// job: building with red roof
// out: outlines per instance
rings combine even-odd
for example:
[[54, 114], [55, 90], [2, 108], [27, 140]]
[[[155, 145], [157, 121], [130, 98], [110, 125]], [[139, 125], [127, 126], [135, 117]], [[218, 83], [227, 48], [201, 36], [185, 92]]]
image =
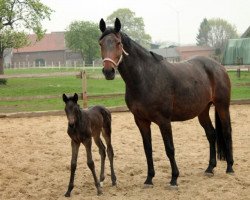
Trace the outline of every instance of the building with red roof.
[[12, 63], [13, 67], [20, 67], [43, 66], [70, 66], [79, 65], [79, 64], [83, 65], [83, 56], [78, 52], [73, 52], [66, 47], [65, 41], [64, 32], [51, 32], [53, 33], [47, 34], [39, 41], [36, 40], [36, 35], [33, 34], [29, 36], [30, 45], [25, 47], [13, 50], [13, 54]]

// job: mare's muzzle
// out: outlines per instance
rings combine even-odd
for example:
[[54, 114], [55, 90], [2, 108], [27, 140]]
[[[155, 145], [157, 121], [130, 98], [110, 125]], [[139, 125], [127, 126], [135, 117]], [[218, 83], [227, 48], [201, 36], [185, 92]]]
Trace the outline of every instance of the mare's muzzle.
[[107, 81], [108, 80], [113, 80], [115, 77], [115, 69], [112, 67], [103, 67], [102, 71]]

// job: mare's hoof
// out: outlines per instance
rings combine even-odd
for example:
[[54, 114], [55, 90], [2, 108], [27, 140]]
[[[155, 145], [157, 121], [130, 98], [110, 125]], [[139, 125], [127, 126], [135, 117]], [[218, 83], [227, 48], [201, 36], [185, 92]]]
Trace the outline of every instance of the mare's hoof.
[[173, 185], [169, 184], [167, 187], [168, 190], [178, 190], [179, 186], [178, 188], [178, 185]]
[[230, 175], [234, 175], [235, 174], [234, 171], [228, 171], [230, 172], [226, 171], [226, 173]]
[[143, 188], [145, 189], [149, 188], [153, 188], [153, 184], [144, 184]]
[[209, 172], [205, 171], [204, 175], [208, 177], [213, 177], [214, 175], [214, 173], [213, 172]]
[[233, 175], [234, 173], [234, 171], [232, 167], [228, 168], [227, 167], [226, 173], [229, 174]]

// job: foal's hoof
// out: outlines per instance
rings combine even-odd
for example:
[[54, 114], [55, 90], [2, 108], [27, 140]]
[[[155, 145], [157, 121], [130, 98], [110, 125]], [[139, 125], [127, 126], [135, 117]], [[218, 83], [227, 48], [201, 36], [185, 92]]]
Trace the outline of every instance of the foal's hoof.
[[153, 188], [153, 184], [144, 184], [143, 187], [143, 189]]
[[66, 192], [64, 196], [66, 197], [70, 197], [70, 193]]
[[97, 194], [97, 196], [99, 196], [103, 194], [102, 189], [98, 189]]
[[112, 182], [112, 187], [117, 186], [117, 183], [116, 182]]

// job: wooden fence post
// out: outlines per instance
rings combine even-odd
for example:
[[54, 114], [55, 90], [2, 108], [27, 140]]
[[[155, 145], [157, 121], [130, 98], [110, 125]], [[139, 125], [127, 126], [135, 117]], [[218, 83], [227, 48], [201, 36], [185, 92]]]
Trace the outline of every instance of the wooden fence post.
[[240, 68], [239, 66], [237, 69], [237, 78], [241, 78], [240, 77], [241, 74], [239, 73], [241, 73]]
[[87, 108], [88, 107], [87, 102], [87, 79], [85, 70], [81, 71], [82, 86], [83, 103], [83, 108]]

